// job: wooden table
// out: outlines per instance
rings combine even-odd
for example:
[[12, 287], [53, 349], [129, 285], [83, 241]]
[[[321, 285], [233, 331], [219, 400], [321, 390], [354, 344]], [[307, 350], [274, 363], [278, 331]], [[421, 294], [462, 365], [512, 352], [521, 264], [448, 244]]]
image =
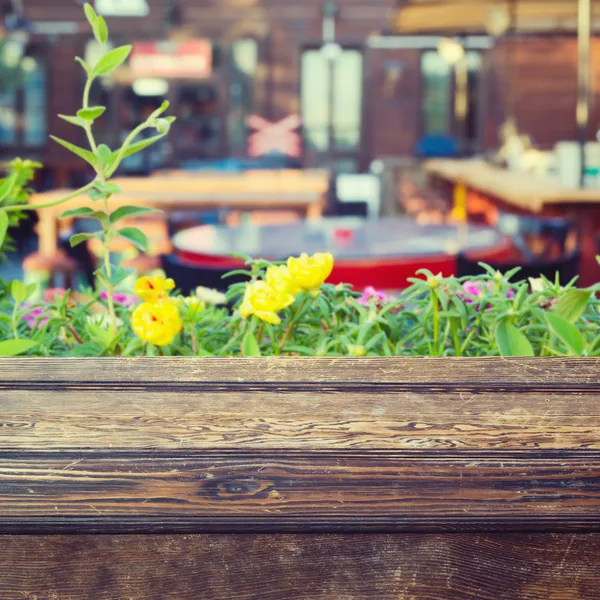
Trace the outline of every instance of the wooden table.
[[0, 359], [0, 444], [0, 599], [13, 600], [597, 600], [600, 596], [600, 359], [302, 358], [195, 359], [163, 358]]
[[332, 252], [336, 261], [329, 283], [349, 283], [360, 289], [369, 286], [391, 290], [407, 287], [407, 277], [414, 277], [417, 270], [424, 267], [448, 277], [456, 273], [456, 255], [459, 249], [477, 252], [482, 260], [503, 256], [510, 246], [510, 241], [491, 227], [473, 226], [462, 228], [450, 225], [419, 225], [411, 219], [391, 219], [367, 220], [356, 218], [327, 218], [314, 221], [282, 225], [234, 227], [205, 225], [181, 231], [173, 238], [173, 245], [179, 258], [185, 262], [203, 267], [218, 266], [229, 269], [237, 269], [244, 263], [231, 255], [245, 255], [277, 261], [303, 253]]
[[[114, 180], [124, 192], [110, 200], [111, 209], [132, 204], [166, 211], [179, 210], [199, 210], [217, 208], [229, 208], [239, 210], [289, 210], [297, 212], [306, 219], [320, 218], [326, 204], [330, 175], [324, 170], [313, 171], [287, 171], [277, 175], [270, 171], [249, 171], [241, 173], [196, 173], [184, 176], [180, 174], [162, 177], [130, 178], [118, 178]], [[100, 206], [86, 195], [82, 194], [66, 204], [38, 211], [40, 221], [38, 231], [41, 255], [52, 256], [56, 254], [58, 245], [58, 219], [65, 210], [88, 206], [96, 209]], [[68, 195], [72, 190], [63, 189], [33, 195], [29, 201], [33, 204], [44, 204]]]
[[581, 245], [580, 284], [585, 286], [594, 284], [600, 280], [600, 269], [595, 259], [598, 252], [597, 239], [600, 232], [600, 189], [568, 189], [550, 181], [539, 180], [526, 173], [508, 171], [479, 160], [436, 159], [427, 161], [424, 166], [427, 173], [435, 179], [450, 182], [455, 194], [460, 185], [466, 188], [467, 212], [493, 212], [499, 210], [571, 218], [575, 219], [578, 225]]

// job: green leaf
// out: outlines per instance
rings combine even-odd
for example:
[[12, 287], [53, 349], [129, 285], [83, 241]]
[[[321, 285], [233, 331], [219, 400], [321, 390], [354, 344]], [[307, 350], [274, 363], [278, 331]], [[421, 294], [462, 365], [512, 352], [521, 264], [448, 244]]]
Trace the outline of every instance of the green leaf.
[[66, 211], [60, 215], [60, 219], [79, 217], [88, 216], [92, 215], [95, 211], [88, 207], [82, 207]]
[[11, 295], [17, 304], [22, 304], [27, 298], [27, 290], [25, 285], [22, 281], [18, 280], [14, 280], [11, 285]]
[[87, 2], [84, 5], [84, 9], [85, 15], [88, 21], [93, 28], [98, 18], [98, 16], [95, 11], [93, 7]]
[[155, 110], [151, 115], [149, 120], [151, 121], [152, 120], [159, 117], [161, 115], [168, 109], [170, 105], [169, 101], [165, 100], [158, 109]]
[[85, 121], [93, 121], [100, 117], [105, 112], [106, 108], [101, 106], [92, 107], [81, 109], [77, 112], [77, 117]]
[[31, 349], [39, 344], [33, 340], [19, 339], [11, 340], [0, 342], [0, 357], [9, 357], [16, 356]]
[[102, 199], [106, 196], [102, 192], [96, 189], [92, 189], [88, 191], [88, 195], [92, 201], [97, 201]]
[[1, 209], [0, 214], [0, 249], [4, 242], [8, 228], [9, 224], [9, 218], [7, 212]]
[[89, 76], [93, 75], [93, 71], [91, 67], [81, 58], [79, 57], [75, 57], [75, 61], [79, 63], [84, 69], [88, 75]]
[[116, 183], [112, 182], [97, 182], [96, 187], [102, 194], [107, 195], [113, 195], [122, 193], [122, 189]]
[[91, 234], [87, 233], [82, 233], [73, 235], [70, 239], [70, 244], [72, 248], [92, 238], [97, 238], [101, 240], [102, 232], [96, 232]]
[[197, 351], [196, 352], [196, 356], [205, 357], [210, 357], [214, 356], [213, 354], [201, 347], [198, 347]]
[[150, 208], [139, 207], [133, 206], [122, 206], [115, 210], [110, 216], [110, 223], [114, 224], [124, 218], [135, 216], [143, 214], [154, 213], [159, 213], [160, 211]]
[[507, 318], [498, 323], [496, 330], [496, 342], [502, 356], [534, 356], [534, 352], [530, 342], [524, 334], [512, 323]]
[[137, 248], [142, 251], [146, 251], [148, 243], [146, 235], [138, 229], [133, 227], [128, 227], [121, 229], [117, 232], [121, 237], [129, 241]]
[[257, 357], [261, 356], [260, 348], [257, 341], [254, 335], [250, 330], [245, 335], [243, 339], [242, 346], [242, 352], [243, 356], [248, 357]]
[[95, 168], [97, 164], [97, 160], [95, 155], [90, 151], [86, 150], [59, 138], [54, 136], [50, 136], [53, 140], [84, 160], [88, 163]]
[[73, 125], [81, 127], [85, 127], [86, 123], [84, 119], [77, 117], [59, 114], [58, 117]]
[[9, 195], [12, 191], [17, 181], [18, 173], [14, 172], [8, 177], [3, 180], [0, 184], [0, 203], [4, 201]]
[[106, 22], [102, 16], [97, 16], [95, 24], [93, 26], [94, 35], [97, 41], [102, 45], [104, 45], [108, 39], [108, 30]]
[[[98, 158], [101, 165], [103, 169], [107, 170], [110, 165], [112, 158], [112, 152], [108, 146], [104, 144], [98, 145], [97, 154]], [[97, 182], [100, 184], [107, 185], [103, 182]], [[96, 187], [100, 187], [98, 184]]]
[[[163, 138], [167, 134], [160, 134], [147, 139], [136, 142], [130, 145], [124, 154], [124, 158], [128, 157], [141, 151]], [[112, 155], [115, 156], [119, 153], [117, 152]]]
[[131, 45], [126, 45], [114, 49], [103, 56], [98, 62], [94, 68], [95, 75], [106, 75], [117, 68], [126, 61], [131, 51], [132, 47]]
[[585, 348], [585, 340], [583, 336], [575, 326], [569, 322], [555, 314], [551, 312], [546, 314], [546, 318], [553, 333], [568, 347], [572, 354], [578, 356], [582, 355]]
[[570, 323], [575, 323], [585, 310], [587, 306], [592, 293], [590, 290], [571, 289], [559, 300], [553, 312], [559, 317]]

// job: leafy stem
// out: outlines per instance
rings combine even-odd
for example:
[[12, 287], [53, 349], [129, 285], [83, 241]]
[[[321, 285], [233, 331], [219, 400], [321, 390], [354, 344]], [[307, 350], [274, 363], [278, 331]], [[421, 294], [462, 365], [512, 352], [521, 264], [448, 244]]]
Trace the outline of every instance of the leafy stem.
[[85, 186], [58, 200], [57, 200], [43, 204], [31, 204], [13, 205], [2, 207], [2, 210], [7, 212], [14, 211], [20, 211], [33, 210], [37, 211], [43, 209], [55, 207], [71, 200], [82, 194], [86, 193], [95, 187], [95, 180]]
[[114, 230], [110, 221], [109, 204], [110, 195], [104, 196], [104, 211], [106, 215], [106, 219], [104, 222], [104, 241], [103, 250], [104, 264], [106, 273], [107, 299], [113, 335], [117, 336], [117, 322], [113, 296], [114, 294], [114, 286], [112, 280], [112, 268], [110, 260], [111, 255], [110, 250], [110, 246], [114, 236]]

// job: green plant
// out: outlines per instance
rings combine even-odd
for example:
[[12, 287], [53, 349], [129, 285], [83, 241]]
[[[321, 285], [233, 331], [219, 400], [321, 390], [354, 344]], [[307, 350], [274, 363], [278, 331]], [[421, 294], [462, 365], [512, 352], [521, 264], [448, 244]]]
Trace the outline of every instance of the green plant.
[[27, 186], [34, 179], [35, 171], [43, 166], [39, 163], [28, 160], [15, 159], [5, 165], [6, 177], [0, 180], [0, 207], [6, 207], [11, 206], [15, 207], [11, 213], [0, 213], [0, 239], [4, 238], [4, 244], [0, 243], [0, 259], [5, 259], [5, 255], [2, 251], [10, 251], [14, 250], [13, 240], [7, 230], [17, 226], [26, 216], [23, 210], [19, 210], [19, 206], [26, 204], [31, 193], [31, 189]]
[[[187, 298], [172, 291], [175, 283], [160, 276], [139, 278], [134, 289], [139, 299], [123, 292], [114, 295], [117, 336], [113, 334], [106, 292], [86, 294], [49, 290], [41, 302], [31, 303], [32, 289], [16, 283], [0, 302], [0, 341], [30, 341], [30, 346], [12, 346], [7, 349], [37, 356], [133, 356], [148, 355], [187, 356], [429, 356], [600, 356], [599, 286], [586, 290], [577, 289], [572, 282], [565, 286], [542, 279], [532, 282], [514, 280], [516, 273], [502, 274], [490, 270], [486, 275], [472, 279], [445, 278], [423, 270], [409, 288], [394, 298], [372, 290], [361, 295], [348, 286], [322, 283], [328, 272], [317, 259], [311, 271], [318, 274], [311, 289], [302, 289], [286, 265], [276, 265], [260, 260], [248, 260], [248, 282], [231, 285], [226, 296], [203, 289]], [[0, 345], [0, 356], [8, 350]]]
[[[331, 254], [291, 257], [284, 265], [249, 259], [242, 273], [248, 281], [230, 285], [225, 295], [206, 289], [186, 297], [174, 292], [176, 283], [159, 275], [139, 278], [132, 290], [124, 289], [129, 273], [111, 260], [109, 245], [119, 235], [143, 250], [146, 242], [143, 232], [119, 225], [123, 219], [149, 211], [143, 207], [127, 206], [110, 211], [109, 199], [121, 190], [110, 180], [124, 158], [140, 151], [166, 135], [174, 118], [162, 116], [169, 106], [166, 102], [143, 123], [133, 130], [119, 150], [95, 143], [93, 123], [103, 115], [104, 106], [89, 106], [89, 91], [95, 79], [111, 72], [126, 60], [130, 46], [107, 50], [108, 31], [104, 20], [86, 3], [85, 13], [104, 52], [95, 66], [78, 59], [87, 74], [81, 111], [61, 118], [84, 130], [90, 149], [81, 148], [61, 139], [53, 138], [95, 168], [95, 179], [77, 191], [47, 206], [62, 204], [82, 193], [88, 193], [99, 209], [85, 207], [64, 212], [64, 217], [93, 218], [99, 223], [96, 233], [73, 235], [72, 246], [94, 237], [103, 241], [103, 264], [97, 274], [101, 290], [47, 290], [42, 300], [34, 300], [38, 290], [17, 280], [9, 285], [0, 280], [0, 356], [23, 354], [31, 356], [136, 356], [157, 354], [171, 356], [425, 356], [600, 356], [599, 285], [586, 290], [576, 289], [574, 280], [566, 285], [542, 279], [527, 282], [516, 280], [518, 268], [504, 275], [486, 266], [486, 274], [473, 278], [446, 278], [421, 269], [409, 288], [394, 298], [370, 288], [361, 295], [346, 285], [326, 284], [334, 266]], [[9, 227], [15, 225], [26, 210], [43, 210], [44, 205], [27, 205], [27, 186], [36, 164], [14, 161], [10, 175], [0, 186], [0, 246], [6, 241]], [[155, 129], [158, 133], [149, 139], [135, 141], [144, 129]]]
[[[166, 101], [143, 122], [129, 134], [120, 148], [114, 150], [103, 144], [98, 145], [93, 134], [93, 124], [106, 111], [104, 106], [89, 106], [90, 89], [97, 78], [106, 76], [126, 62], [132, 47], [127, 45], [108, 50], [108, 29], [104, 18], [96, 14], [91, 5], [86, 3], [84, 7], [86, 16], [93, 30], [94, 35], [103, 50], [95, 65], [90, 65], [80, 58], [75, 58], [85, 71], [87, 77], [83, 93], [82, 106], [76, 115], [58, 115], [65, 121], [84, 130], [90, 149], [79, 147], [65, 140], [52, 136], [53, 140], [92, 166], [96, 174], [94, 180], [66, 197], [45, 205], [30, 206], [25, 202], [5, 202], [13, 196], [17, 181], [13, 174], [5, 182], [6, 189], [0, 188], [0, 248], [2, 248], [9, 227], [15, 224], [16, 217], [10, 215], [20, 215], [27, 210], [37, 210], [65, 203], [85, 192], [99, 205], [99, 209], [81, 208], [65, 212], [62, 217], [95, 218], [99, 224], [98, 231], [90, 234], [76, 234], [71, 239], [71, 245], [75, 246], [92, 237], [100, 239], [104, 245], [103, 266], [96, 274], [108, 291], [108, 303], [113, 335], [117, 336], [117, 323], [113, 295], [116, 286], [130, 274], [112, 264], [109, 250], [111, 242], [118, 237], [124, 238], [142, 250], [146, 247], [147, 241], [144, 233], [133, 227], [117, 227], [122, 219], [152, 210], [133, 206], [122, 207], [111, 213], [109, 207], [109, 199], [121, 189], [110, 180], [125, 158], [143, 150], [167, 135], [174, 117], [162, 117], [170, 105]], [[157, 135], [137, 141], [136, 140], [145, 129], [156, 129]]]

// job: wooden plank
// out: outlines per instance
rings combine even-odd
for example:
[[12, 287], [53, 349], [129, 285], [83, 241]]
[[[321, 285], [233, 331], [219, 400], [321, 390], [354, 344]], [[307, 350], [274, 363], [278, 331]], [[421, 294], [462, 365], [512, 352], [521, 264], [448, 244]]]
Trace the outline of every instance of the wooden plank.
[[[437, 389], [441, 392], [456, 390], [478, 391], [491, 390], [499, 393], [508, 390], [539, 392], [553, 390], [585, 391], [600, 389], [600, 358], [391, 358], [386, 357], [296, 358], [195, 358], [185, 357], [119, 358], [17, 358], [0, 360], [0, 388], [53, 389], [60, 383], [84, 384], [93, 387], [98, 385], [112, 389], [129, 386], [144, 389], [157, 383], [175, 390], [190, 384], [204, 387], [214, 383], [259, 384], [281, 391], [300, 383], [304, 390], [316, 385], [321, 392], [351, 389], [358, 384], [370, 384], [387, 393], [393, 384], [403, 389]], [[256, 388], [248, 387], [250, 393]]]
[[200, 533], [214, 531], [375, 531], [444, 531], [545, 529], [551, 527], [553, 531], [600, 529], [600, 453], [529, 453], [524, 457], [507, 452], [500, 455], [440, 453], [331, 452], [319, 454], [300, 452], [150, 452], [141, 453], [81, 452], [44, 453], [25, 451], [0, 454], [0, 533], [73, 531], [106, 533], [167, 531]]
[[0, 538], [0, 576], [3, 600], [417, 600], [593, 600], [599, 598], [600, 576], [597, 558], [600, 554], [600, 534], [404, 535], [298, 535], [78, 536], [4, 536]]
[[237, 384], [235, 389], [198, 384], [196, 389], [189, 387], [133, 389], [129, 386], [68, 384], [55, 390], [34, 388], [24, 383], [25, 389], [0, 389], [0, 449], [33, 449], [37, 450], [97, 448], [109, 450], [154, 448], [159, 449], [281, 449], [313, 451], [374, 449], [395, 450], [426, 449], [452, 449], [496, 451], [522, 451], [542, 449], [600, 449], [600, 392], [549, 391], [526, 394], [522, 391], [501, 392], [447, 391], [436, 389], [363, 389], [355, 384], [340, 389], [283, 389]]

